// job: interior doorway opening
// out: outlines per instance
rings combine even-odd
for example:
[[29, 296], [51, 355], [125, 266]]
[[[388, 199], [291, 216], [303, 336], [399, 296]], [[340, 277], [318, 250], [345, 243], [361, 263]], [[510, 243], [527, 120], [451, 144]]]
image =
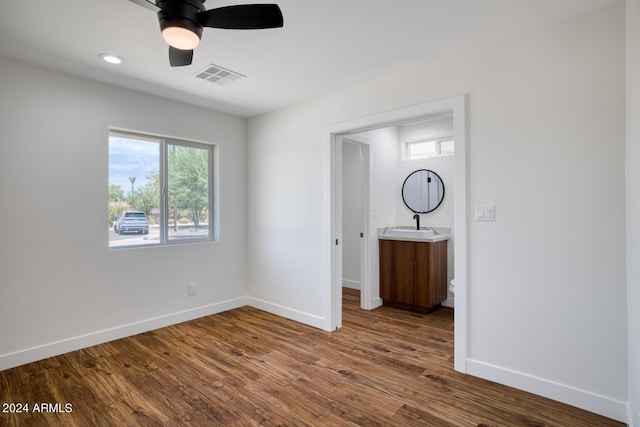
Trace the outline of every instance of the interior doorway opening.
[[[345, 174], [353, 171], [344, 171], [344, 144], [357, 144], [361, 151], [366, 147], [367, 159], [364, 170], [358, 171], [363, 181], [359, 184], [365, 200], [358, 202], [363, 212], [359, 224], [364, 231], [355, 231], [361, 240], [360, 266], [362, 274], [360, 278], [361, 308], [369, 310], [382, 305], [379, 290], [377, 227], [389, 221], [389, 211], [379, 211], [378, 199], [380, 191], [380, 171], [374, 168], [384, 167], [376, 158], [374, 147], [365, 139], [369, 132], [395, 128], [405, 125], [431, 119], [435, 116], [450, 113], [453, 117], [453, 137], [455, 141], [455, 151], [453, 187], [454, 191], [453, 234], [455, 266], [453, 275], [456, 279], [455, 308], [455, 369], [466, 373], [466, 324], [467, 314], [466, 297], [467, 275], [467, 160], [466, 96], [459, 96], [440, 100], [343, 122], [332, 126], [328, 129], [331, 157], [331, 230], [333, 238], [331, 248], [331, 330], [342, 327], [342, 290], [344, 282], [344, 264], [343, 253], [346, 233], [353, 233], [352, 227], [345, 228], [344, 205], [343, 195]], [[401, 150], [396, 144], [395, 155], [399, 161], [402, 155]], [[389, 185], [395, 187], [395, 180], [390, 180]], [[390, 193], [400, 190], [386, 189]]]
[[368, 268], [366, 260], [368, 259], [368, 240], [369, 218], [368, 213], [370, 209], [369, 199], [370, 173], [370, 164], [369, 145], [358, 141], [357, 137], [342, 137], [342, 230], [342, 275], [343, 279], [342, 284], [343, 288], [357, 290], [360, 295], [360, 306], [365, 307], [362, 290], [363, 284], [368, 282]]

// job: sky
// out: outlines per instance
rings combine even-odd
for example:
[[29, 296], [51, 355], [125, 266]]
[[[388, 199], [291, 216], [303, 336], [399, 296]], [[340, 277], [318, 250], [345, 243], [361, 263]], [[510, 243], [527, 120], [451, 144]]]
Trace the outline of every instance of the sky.
[[115, 184], [121, 186], [127, 197], [131, 191], [131, 186], [130, 177], [136, 177], [135, 184], [135, 189], [143, 187], [148, 180], [146, 178], [150, 171], [159, 172], [159, 153], [160, 143], [109, 135], [109, 185]]

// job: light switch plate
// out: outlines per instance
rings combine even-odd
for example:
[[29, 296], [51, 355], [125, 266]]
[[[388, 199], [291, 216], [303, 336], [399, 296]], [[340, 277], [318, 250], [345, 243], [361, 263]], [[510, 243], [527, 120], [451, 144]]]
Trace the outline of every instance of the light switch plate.
[[495, 205], [476, 205], [476, 221], [495, 221]]

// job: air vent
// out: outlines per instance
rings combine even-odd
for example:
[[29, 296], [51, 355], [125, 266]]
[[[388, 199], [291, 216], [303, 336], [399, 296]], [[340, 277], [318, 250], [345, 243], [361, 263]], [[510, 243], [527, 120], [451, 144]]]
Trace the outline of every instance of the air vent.
[[224, 68], [217, 65], [211, 64], [200, 71], [196, 73], [195, 77], [221, 86], [225, 86], [239, 79], [247, 77], [241, 74]]

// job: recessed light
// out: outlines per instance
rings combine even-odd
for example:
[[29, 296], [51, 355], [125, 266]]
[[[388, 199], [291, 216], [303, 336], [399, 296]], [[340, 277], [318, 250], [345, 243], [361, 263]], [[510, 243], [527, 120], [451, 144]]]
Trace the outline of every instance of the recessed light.
[[100, 53], [102, 54], [97, 55], [104, 61], [111, 64], [121, 64], [125, 59], [117, 55], [105, 53]]

